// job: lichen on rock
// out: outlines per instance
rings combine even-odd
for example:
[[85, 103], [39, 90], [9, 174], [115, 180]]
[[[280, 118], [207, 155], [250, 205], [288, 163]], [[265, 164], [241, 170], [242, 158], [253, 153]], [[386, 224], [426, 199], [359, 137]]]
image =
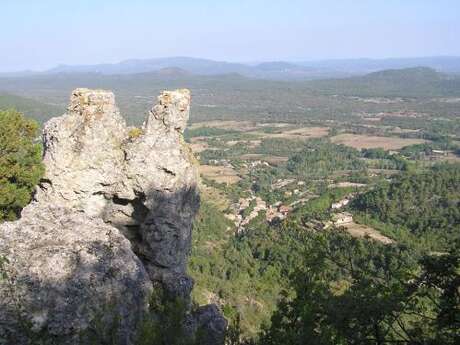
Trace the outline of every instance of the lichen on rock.
[[[192, 222], [199, 207], [198, 174], [182, 137], [189, 115], [191, 97], [188, 90], [164, 91], [158, 98], [158, 102], [149, 113], [140, 131], [141, 135], [133, 137], [117, 107], [113, 93], [102, 90], [76, 89], [72, 94], [66, 115], [48, 120], [43, 131], [45, 176], [37, 189], [34, 202], [25, 208], [19, 221], [0, 224], [0, 250], [8, 259], [7, 269], [11, 278], [0, 285], [0, 323], [0, 338], [17, 335], [25, 323], [38, 334], [44, 331], [67, 340], [62, 343], [76, 344], [78, 336], [86, 332], [106, 307], [112, 311], [102, 318], [104, 327], [117, 318], [120, 330], [117, 340], [121, 344], [132, 344], [140, 320], [147, 307], [153, 281], [161, 284], [170, 296], [189, 300], [193, 282], [186, 274], [187, 257], [190, 251]], [[216, 309], [211, 308], [195, 322], [203, 329], [212, 330], [213, 334], [206, 337], [216, 343], [222, 342], [226, 323]], [[12, 290], [21, 297], [6, 298]], [[13, 322], [13, 313], [20, 316], [20, 322]], [[16, 340], [19, 344], [23, 339], [19, 336]], [[210, 327], [201, 324], [209, 321]]]

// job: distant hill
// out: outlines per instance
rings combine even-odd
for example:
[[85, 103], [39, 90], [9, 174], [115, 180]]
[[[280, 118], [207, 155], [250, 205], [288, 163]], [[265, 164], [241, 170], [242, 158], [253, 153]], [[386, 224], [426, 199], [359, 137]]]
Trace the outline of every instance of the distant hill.
[[321, 69], [327, 69], [333, 71], [342, 71], [340, 72], [356, 75], [362, 75], [381, 70], [398, 69], [410, 68], [420, 66], [426, 66], [441, 72], [451, 74], [460, 74], [460, 57], [440, 56], [434, 57], [399, 58], [377, 59], [342, 59], [326, 60], [310, 61], [296, 62], [297, 65]]
[[330, 70], [326, 68], [318, 68], [306, 66], [303, 66], [291, 63], [280, 61], [276, 61], [274, 62], [266, 62], [256, 65], [249, 71], [243, 74], [248, 77], [264, 79], [285, 80], [299, 80], [318, 79], [334, 77], [345, 77], [350, 75], [339, 72]]
[[23, 113], [27, 116], [33, 118], [39, 122], [39, 123], [43, 123], [50, 118], [64, 113], [65, 108], [58, 106], [52, 105], [44, 103], [31, 99], [14, 95], [4, 93], [0, 93], [0, 110], [4, 110], [13, 108]]
[[[111, 64], [85, 65], [70, 66], [68, 65], [61, 65], [44, 72], [44, 74], [54, 74], [95, 73], [106, 75], [148, 73], [171, 69], [183, 71], [190, 74], [201, 75], [213, 75], [236, 74], [243, 76], [252, 78], [281, 80], [312, 79], [323, 78], [332, 76], [337, 77], [344, 76], [344, 74], [329, 71], [325, 69], [312, 68], [281, 61], [277, 62], [266, 62], [255, 65], [249, 65], [245, 64], [186, 57], [169, 57], [171, 58], [139, 59], [126, 60], [119, 63]], [[19, 75], [24, 75], [25, 72]]]
[[168, 68], [163, 68], [161, 69], [156, 72], [159, 76], [178, 77], [184, 77], [189, 75], [191, 74], [187, 71], [183, 69], [175, 67], [166, 67]]
[[370, 73], [362, 77], [362, 79], [366, 79], [373, 82], [384, 81], [401, 83], [402, 82], [413, 82], [418, 83], [423, 82], [423, 83], [439, 81], [446, 78], [446, 76], [429, 67], [414, 67], [412, 68], [383, 70], [381, 71]]
[[169, 57], [167, 58], [143, 59], [136, 59], [126, 60], [119, 63], [111, 64], [85, 65], [75, 66], [61, 65], [45, 72], [48, 73], [97, 73], [110, 75], [113, 74], [132, 74], [149, 72], [153, 72], [168, 68], [176, 68], [181, 69], [190, 73], [204, 75], [211, 75], [233, 73], [243, 73], [251, 67], [241, 64], [186, 57]]
[[413, 67], [415, 68], [396, 69], [374, 72], [363, 76], [340, 79], [335, 79], [312, 81], [311, 84], [314, 89], [320, 92], [331, 94], [336, 94], [358, 96], [374, 96], [413, 97], [460, 96], [460, 77], [451, 76], [438, 72], [432, 68], [424, 67]]
[[10, 73], [0, 73], [0, 77], [14, 77], [55, 74], [95, 73], [105, 75], [120, 75], [161, 72], [166, 74], [171, 71], [185, 73], [208, 76], [230, 74], [238, 74], [245, 77], [260, 79], [283, 80], [311, 80], [333, 78], [344, 78], [363, 75], [381, 70], [411, 68], [419, 66], [425, 66], [447, 74], [460, 74], [460, 57], [430, 57], [395, 59], [350, 59], [294, 62], [280, 61], [270, 61], [254, 64], [237, 63], [198, 58], [184, 57], [167, 57], [165, 58], [141, 59], [133, 59], [111, 64], [81, 65], [61, 65], [43, 72], [26, 71]]

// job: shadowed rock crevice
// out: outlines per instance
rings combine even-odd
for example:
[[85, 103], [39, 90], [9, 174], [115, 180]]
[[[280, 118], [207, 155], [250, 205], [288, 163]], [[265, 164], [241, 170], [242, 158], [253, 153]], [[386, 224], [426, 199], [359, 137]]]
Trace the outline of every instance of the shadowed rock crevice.
[[[35, 195], [35, 201], [24, 210], [19, 221], [0, 225], [0, 250], [10, 259], [9, 270], [20, 277], [14, 284], [14, 290], [25, 292], [21, 302], [25, 310], [34, 310], [23, 315], [38, 333], [45, 329], [58, 336], [67, 336], [69, 345], [95, 320], [103, 305], [109, 304], [123, 319], [120, 326], [119, 344], [131, 344], [140, 318], [148, 306], [148, 296], [152, 289], [152, 281], [160, 283], [170, 298], [182, 298], [189, 307], [193, 280], [186, 275], [187, 258], [190, 251], [192, 223], [199, 206], [198, 174], [182, 136], [189, 116], [190, 94], [188, 90], [165, 91], [158, 98], [158, 102], [149, 113], [142, 127], [138, 129], [127, 127], [117, 107], [112, 93], [101, 90], [78, 89], [73, 92], [67, 113], [48, 122], [43, 132], [45, 176]], [[204, 313], [189, 314], [192, 332], [195, 327], [216, 332], [208, 338], [222, 341], [226, 323], [216, 309], [210, 308]], [[6, 326], [11, 315], [1, 310], [11, 310], [9, 302], [0, 302], [0, 332], [14, 329]], [[2, 285], [0, 291], [4, 296], [9, 289]]]
[[[128, 240], [132, 243], [133, 249], [138, 255], [138, 246], [142, 241], [142, 237], [140, 229], [141, 225], [149, 212], [149, 210], [145, 205], [146, 196], [142, 193], [141, 193], [131, 200], [118, 197], [116, 195], [109, 199], [104, 209], [101, 213], [101, 216], [107, 223], [112, 225], [119, 229]], [[113, 214], [122, 213], [122, 217]]]

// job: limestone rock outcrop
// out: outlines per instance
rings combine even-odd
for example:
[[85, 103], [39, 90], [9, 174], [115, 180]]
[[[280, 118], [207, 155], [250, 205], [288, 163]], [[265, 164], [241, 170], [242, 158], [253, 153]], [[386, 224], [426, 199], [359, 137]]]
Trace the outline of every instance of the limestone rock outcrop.
[[158, 102], [149, 114], [142, 128], [128, 128], [117, 107], [112, 93], [98, 90], [77, 89], [73, 93], [67, 114], [49, 121], [44, 128], [44, 138], [46, 174], [37, 194], [37, 200], [72, 208], [91, 216], [97, 216], [120, 229], [133, 244], [135, 253], [142, 256], [149, 272], [155, 280], [161, 274], [184, 274], [185, 262], [190, 246], [192, 220], [199, 206], [197, 187], [197, 172], [190, 160], [189, 150], [181, 138], [189, 116], [190, 94], [189, 90], [165, 91], [158, 98]]
[[129, 241], [115, 228], [106, 224], [99, 218], [90, 217], [70, 209], [57, 206], [32, 204], [23, 211], [22, 217], [19, 221], [3, 224], [0, 229], [0, 252], [8, 258], [7, 279], [0, 283], [0, 344], [27, 344], [40, 341], [43, 333], [45, 340], [53, 339], [58, 344], [78, 344], [85, 332], [98, 332], [103, 339], [108, 334], [102, 334], [105, 330], [93, 328], [94, 323], [106, 318], [104, 322], [108, 325], [115, 324], [115, 317], [120, 321], [120, 343], [129, 343], [134, 337], [135, 329], [146, 309], [152, 288], [152, 284], [142, 263], [132, 251]]
[[[132, 344], [139, 322], [147, 308], [153, 282], [159, 282], [172, 298], [179, 297], [189, 301], [193, 282], [185, 273], [187, 258], [190, 250], [192, 222], [199, 206], [198, 177], [191, 152], [183, 140], [182, 134], [188, 119], [190, 107], [190, 92], [186, 90], [163, 91], [141, 128], [128, 128], [117, 107], [112, 93], [101, 90], [77, 89], [73, 92], [67, 114], [47, 121], [43, 131], [45, 177], [37, 189], [34, 202], [24, 209], [20, 221], [0, 224], [0, 254], [7, 257], [6, 269], [9, 278], [0, 284], [0, 339], [17, 331], [19, 326], [9, 322], [14, 312], [38, 334], [45, 331], [58, 338], [63, 336], [69, 344], [78, 343], [77, 336], [89, 331], [103, 309], [111, 308], [113, 318], [117, 318], [121, 330], [117, 338], [120, 344]], [[214, 307], [190, 314], [193, 323], [208, 332], [207, 339], [216, 344], [222, 341], [226, 322]], [[105, 315], [102, 319], [102, 325], [107, 328], [113, 320]], [[12, 288], [18, 296], [9, 299], [5, 297]]]

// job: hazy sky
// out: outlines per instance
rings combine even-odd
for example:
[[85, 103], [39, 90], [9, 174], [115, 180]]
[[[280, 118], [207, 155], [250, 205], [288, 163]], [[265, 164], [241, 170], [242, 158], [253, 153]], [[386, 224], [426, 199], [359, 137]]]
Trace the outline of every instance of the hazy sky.
[[0, 71], [49, 68], [58, 64], [89, 64], [107, 62], [117, 62], [124, 59], [175, 56], [189, 56], [234, 61], [297, 60], [361, 57], [376, 58], [445, 55], [460, 55], [460, 0], [283, 0], [279, 1], [263, 0], [161, 0], [0, 0]]

